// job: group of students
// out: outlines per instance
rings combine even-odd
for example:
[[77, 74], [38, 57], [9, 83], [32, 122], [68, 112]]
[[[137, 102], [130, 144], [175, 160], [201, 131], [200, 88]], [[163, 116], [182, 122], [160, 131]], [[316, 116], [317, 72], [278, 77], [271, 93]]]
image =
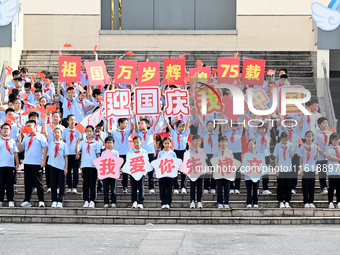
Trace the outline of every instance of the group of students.
[[[197, 115], [168, 117], [162, 110], [158, 116], [137, 116], [134, 112], [134, 101], [132, 96], [131, 103], [132, 114], [127, 118], [104, 117], [97, 126], [87, 126], [83, 135], [75, 128], [76, 124], [103, 105], [101, 98], [106, 90], [129, 88], [133, 94], [134, 85], [108, 84], [104, 86], [90, 86], [84, 68], [81, 83], [58, 83], [57, 92], [60, 99], [60, 111], [46, 112], [47, 106], [54, 103], [55, 89], [52, 78], [46, 70], [44, 80], [32, 84], [27, 76], [28, 68], [12, 71], [13, 80], [3, 86], [11, 92], [7, 102], [3, 102], [0, 108], [1, 129], [0, 150], [2, 157], [0, 161], [0, 207], [3, 203], [5, 190], [10, 207], [14, 207], [14, 186], [17, 172], [23, 162], [25, 193], [25, 197], [21, 207], [30, 207], [32, 191], [36, 187], [40, 207], [44, 207], [44, 193], [43, 170], [45, 170], [46, 184], [51, 195], [52, 207], [63, 208], [65, 193], [78, 193], [79, 167], [82, 174], [84, 207], [95, 208], [96, 186], [102, 186], [104, 193], [104, 208], [116, 207], [117, 179], [107, 178], [97, 183], [97, 171], [92, 161], [108, 150], [125, 161], [128, 153], [146, 153], [150, 162], [160, 157], [165, 153], [183, 160], [186, 150], [193, 154], [205, 152], [207, 165], [212, 166], [211, 159], [227, 154], [241, 162], [246, 155], [263, 154], [267, 165], [271, 165], [271, 154], [275, 158], [274, 163], [277, 167], [277, 197], [280, 208], [290, 208], [291, 195], [296, 193], [296, 189], [299, 170], [302, 176], [303, 202], [306, 208], [314, 208], [315, 172], [319, 174], [321, 194], [328, 194], [329, 208], [334, 208], [333, 197], [335, 188], [340, 191], [339, 164], [340, 160], [339, 147], [339, 135], [328, 130], [328, 120], [320, 115], [317, 104], [306, 103], [306, 107], [311, 115], [287, 114], [283, 119], [280, 113], [275, 113], [270, 117], [277, 120], [273, 127], [270, 121], [261, 125], [244, 125], [245, 118], [258, 121], [263, 118], [248, 111], [235, 122], [224, 125], [214, 125], [214, 118], [229, 119], [222, 113], [215, 113], [202, 116]], [[217, 207], [229, 209], [229, 194], [240, 194], [241, 174], [238, 169], [234, 183], [223, 178], [215, 180], [210, 173], [190, 182], [190, 208], [203, 208], [202, 199], [203, 194], [217, 194]], [[167, 177], [159, 178], [159, 190], [162, 209], [169, 209], [172, 202], [172, 194], [186, 193], [188, 176], [180, 172], [180, 179]], [[132, 208], [143, 208], [145, 175], [138, 181], [130, 175], [131, 197]], [[246, 208], [258, 208], [259, 181], [255, 182], [245, 174], [245, 181], [247, 193]], [[155, 194], [155, 183], [154, 170], [148, 173], [149, 194]], [[287, 72], [284, 68], [280, 72], [279, 86], [289, 86]], [[264, 196], [272, 194], [269, 190], [269, 175], [263, 175], [262, 180]], [[128, 174], [122, 173], [122, 193], [128, 193]], [[165, 106], [164, 91], [176, 88], [174, 85], [162, 86], [161, 108]], [[276, 81], [266, 80], [264, 87], [267, 94], [271, 98], [271, 85]], [[336, 208], [340, 208], [340, 192], [336, 192], [337, 202]], [[232, 97], [229, 90], [222, 89], [223, 95]], [[190, 94], [190, 104], [194, 109], [194, 96]], [[21, 131], [24, 126], [28, 128], [29, 133], [25, 135]], [[239, 84], [245, 93], [249, 86]], [[24, 112], [32, 108], [36, 108], [27, 115]], [[270, 145], [275, 145], [274, 153], [270, 151]], [[327, 190], [326, 175], [328, 175], [329, 185]], [[133, 146], [128, 145], [132, 135]], [[299, 144], [300, 137], [304, 145]], [[84, 87], [80, 91], [78, 85]], [[242, 143], [243, 136], [246, 142]]]

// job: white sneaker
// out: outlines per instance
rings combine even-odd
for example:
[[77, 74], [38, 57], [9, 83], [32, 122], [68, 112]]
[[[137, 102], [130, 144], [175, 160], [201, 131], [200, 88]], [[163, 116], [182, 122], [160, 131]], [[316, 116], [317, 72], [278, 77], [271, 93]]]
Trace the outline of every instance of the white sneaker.
[[230, 194], [234, 194], [235, 192], [234, 188], [233, 190], [232, 188], [230, 191]]
[[294, 189], [292, 189], [291, 192], [291, 194], [295, 195], [296, 194], [296, 190]]
[[27, 201], [24, 201], [21, 205], [21, 207], [31, 207], [31, 203]]
[[63, 208], [63, 203], [59, 202], [57, 204], [57, 208]]
[[39, 207], [45, 207], [45, 202], [41, 201], [39, 201]]
[[313, 209], [316, 208], [314, 204], [312, 203], [309, 204], [311, 209], [312, 207]]
[[73, 188], [72, 191], [73, 194], [78, 194], [77, 189], [75, 188]]
[[95, 208], [95, 204], [94, 201], [90, 201], [89, 208]]
[[280, 208], [285, 208], [285, 206], [283, 202], [280, 202]]
[[161, 208], [162, 209], [166, 209], [166, 205], [162, 205]]
[[84, 208], [88, 208], [89, 206], [89, 202], [87, 201], [85, 201], [83, 207]]
[[285, 205], [286, 208], [291, 208], [288, 202], [286, 202]]
[[336, 207], [338, 209], [340, 209], [340, 202], [339, 202]]
[[216, 192], [216, 190], [215, 189], [211, 189], [210, 193], [211, 191], [211, 194], [215, 194]]
[[208, 194], [209, 192], [209, 190], [205, 189], [204, 188], [203, 194]]
[[195, 202], [193, 202], [195, 201], [191, 202], [190, 207], [190, 209], [194, 209], [195, 207]]
[[104, 208], [108, 208], [109, 206], [109, 204], [104, 204]]
[[132, 208], [137, 208], [137, 204], [138, 206], [137, 201], [135, 201], [132, 206]]
[[122, 194], [123, 193], [127, 194], [128, 192], [127, 188], [123, 188], [122, 190]]
[[150, 189], [149, 192], [149, 194], [155, 194], [155, 190], [154, 189]]
[[15, 205], [13, 201], [9, 201], [9, 207], [15, 207]]
[[198, 202], [197, 206], [199, 210], [200, 209], [204, 209], [203, 208], [202, 202]]
[[68, 188], [67, 191], [67, 193], [72, 193], [72, 189], [70, 188]]
[[330, 202], [329, 205], [329, 209], [334, 209], [335, 208], [333, 202]]
[[51, 193], [51, 188], [48, 188], [47, 193]]
[[181, 191], [182, 194], [187, 194], [187, 192], [185, 188], [182, 188]]
[[310, 204], [306, 203], [304, 206], [304, 208], [310, 208]]
[[262, 194], [265, 195], [271, 195], [272, 193], [272, 192], [268, 190], [264, 190]]
[[252, 206], [253, 205], [249, 204], [248, 203], [247, 208], [252, 208]]
[[139, 209], [143, 209], [143, 204], [138, 204], [137, 207]]
[[324, 188], [321, 192], [321, 193], [319, 194], [324, 195], [328, 194], [328, 192], [327, 188]]
[[174, 189], [174, 194], [179, 194], [179, 190], [178, 189]]
[[256, 204], [254, 204], [253, 208], [258, 208], [260, 207]]
[[51, 206], [51, 208], [56, 208], [57, 206], [57, 202], [53, 202]]
[[112, 208], [116, 208], [116, 204], [114, 203], [112, 203], [111, 206]]
[[170, 209], [170, 205], [168, 204], [164, 206], [166, 206], [166, 209]]
[[236, 189], [235, 190], [235, 194], [240, 194], [240, 191]]

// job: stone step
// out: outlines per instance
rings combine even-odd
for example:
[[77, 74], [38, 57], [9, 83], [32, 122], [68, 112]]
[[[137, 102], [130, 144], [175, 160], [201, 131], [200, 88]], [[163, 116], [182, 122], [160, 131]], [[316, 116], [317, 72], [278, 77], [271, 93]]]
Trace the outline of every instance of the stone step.
[[[78, 208], [82, 208], [85, 202], [80, 198], [77, 200], [71, 200], [65, 199], [64, 203], [64, 207], [69, 208], [67, 207]], [[186, 200], [173, 200], [171, 207], [174, 208], [190, 208], [190, 199], [188, 194]], [[278, 208], [279, 204], [277, 200], [269, 200], [267, 201], [259, 201], [258, 205], [261, 208]], [[161, 208], [161, 200], [148, 200], [144, 199], [144, 208]], [[131, 198], [123, 200], [117, 200], [116, 204], [117, 208], [130, 208], [132, 204], [131, 202]], [[234, 201], [230, 200], [229, 203], [230, 207], [235, 208], [247, 208], [246, 200], [240, 201]], [[203, 206], [206, 208], [217, 208], [217, 201], [205, 201], [203, 198]], [[328, 200], [322, 201], [314, 201], [314, 205], [318, 208], [328, 208]], [[299, 201], [291, 201], [290, 204], [292, 208], [303, 208], [304, 206], [303, 201], [301, 200]], [[33, 195], [31, 201], [32, 207], [38, 207], [38, 200], [36, 195]], [[104, 201], [96, 199], [95, 204], [97, 208], [104, 208]], [[52, 203], [51, 202], [49, 196], [46, 196], [46, 207], [50, 207]], [[15, 206], [19, 207], [22, 201], [17, 201]], [[8, 203], [4, 202], [3, 206], [7, 208], [7, 204]]]
[[134, 225], [157, 224], [246, 224], [265, 225], [272, 224], [281, 225], [322, 224], [340, 224], [340, 210], [316, 209], [239, 209], [226, 210], [206, 209], [199, 210], [175, 209], [168, 210], [154, 209], [132, 210], [134, 209], [77, 209], [65, 208], [61, 209], [41, 208], [0, 208], [0, 222], [7, 223], [75, 223], [98, 224], [127, 224]]

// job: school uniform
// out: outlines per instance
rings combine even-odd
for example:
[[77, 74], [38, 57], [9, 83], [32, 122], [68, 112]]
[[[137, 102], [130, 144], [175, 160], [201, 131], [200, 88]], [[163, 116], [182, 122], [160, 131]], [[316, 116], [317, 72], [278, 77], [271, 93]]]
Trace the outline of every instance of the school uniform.
[[[320, 188], [322, 192], [323, 189], [327, 189], [326, 177], [327, 175], [327, 168], [323, 167], [324, 165], [328, 166], [328, 159], [323, 157], [320, 152], [319, 154], [316, 163], [321, 169], [322, 170], [318, 172], [319, 176]], [[314, 137], [313, 143], [319, 145], [320, 149], [325, 152], [327, 151], [325, 151], [330, 139], [329, 138], [332, 133], [328, 130], [324, 131], [321, 131], [320, 129], [315, 132]]]
[[89, 85], [89, 81], [88, 74], [87, 75], [86, 71], [82, 71], [81, 74], [81, 79], [82, 87], [84, 88]]
[[[94, 141], [90, 142], [86, 140], [84, 140], [79, 143], [78, 148], [81, 153], [81, 165], [80, 167], [82, 171], [83, 179], [83, 200], [86, 201], [94, 201], [96, 197], [96, 189], [97, 171], [95, 167], [92, 162], [93, 160], [97, 158], [97, 154], [100, 154], [100, 146], [98, 142]], [[90, 191], [90, 197], [89, 194], [89, 189]]]
[[[217, 203], [220, 204], [225, 205], [229, 205], [230, 189], [230, 181], [226, 179], [218, 179], [216, 180], [217, 186]], [[224, 151], [219, 148], [215, 153], [213, 156], [214, 157], [224, 156], [226, 153], [230, 153], [230, 155], [233, 155], [231, 149], [230, 151], [227, 147]], [[224, 191], [224, 195], [223, 197], [223, 193]]]
[[[94, 140], [99, 143], [101, 149], [102, 151], [105, 147], [105, 146], [101, 140], [98, 133], [95, 132], [93, 136]], [[102, 140], [103, 138], [104, 142], [107, 136], [107, 133], [105, 132], [101, 132]]]
[[[149, 162], [151, 162], [155, 159], [154, 154], [155, 154], [154, 145], [154, 139], [153, 137], [155, 133], [153, 129], [154, 128], [150, 128], [145, 131], [143, 131], [139, 130], [136, 134], [136, 136], [140, 136], [142, 140], [141, 147], [146, 150], [148, 154]], [[155, 189], [155, 183], [154, 170], [148, 172], [149, 188], [149, 190], [154, 189]]]
[[[247, 193], [247, 197], [246, 202], [247, 205], [251, 204], [256, 205], [258, 204], [258, 193], [259, 183], [258, 181], [254, 182], [250, 179], [248, 175], [245, 175], [245, 181]], [[254, 155], [258, 153], [256, 150], [254, 153], [250, 153], [249, 151], [243, 155], [245, 156], [243, 157]], [[254, 194], [251, 194], [252, 193]]]
[[76, 118], [76, 122], [79, 123], [88, 115], [88, 113], [84, 114], [84, 110], [85, 112], [89, 107], [93, 105], [93, 103], [86, 99], [85, 99], [82, 101], [81, 101], [78, 99], [76, 99], [74, 103], [74, 114]]
[[[69, 155], [68, 156], [68, 167], [67, 165], [68, 171], [66, 177], [68, 189], [73, 189], [71, 188], [77, 189], [78, 184], [79, 180], [79, 171], [80, 159], [76, 159], [75, 147], [76, 145], [77, 139], [82, 137], [82, 135], [79, 131], [75, 129], [71, 129], [68, 127], [63, 130], [62, 134], [62, 138], [66, 144], [68, 148]], [[73, 173], [72, 175], [72, 171], [73, 169]]]
[[[131, 201], [133, 204], [136, 200], [138, 204], [143, 204], [144, 198], [144, 189], [145, 177], [143, 174], [143, 176], [139, 181], [135, 180], [131, 175], [130, 179], [131, 191]], [[133, 148], [128, 152], [133, 153], [146, 153], [147, 155], [147, 151], [142, 148], [139, 149], [141, 150], [135, 150], [137, 149]], [[138, 194], [138, 200], [137, 197], [137, 189], [139, 193]]]
[[[177, 130], [173, 130], [170, 132], [170, 136], [172, 137], [174, 147], [174, 151], [176, 155], [176, 157], [182, 160], [183, 161], [185, 150], [186, 152], [187, 141], [189, 133], [185, 130], [181, 133]], [[181, 173], [181, 188], [186, 188], [187, 184], [187, 177], [185, 174]], [[178, 176], [177, 175], [174, 179], [174, 189], [179, 189], [178, 178]]]
[[[242, 130], [239, 128], [238, 127], [234, 134], [233, 132], [232, 132], [230, 127], [228, 125], [228, 131], [227, 129], [226, 135], [228, 139], [228, 143], [227, 146], [233, 153], [234, 158], [242, 162], [241, 153], [242, 155], [242, 144], [241, 140], [242, 134]], [[240, 190], [241, 176], [241, 174], [239, 170], [236, 171], [235, 186], [234, 183], [235, 182], [231, 182], [230, 188], [233, 189]]]
[[18, 149], [15, 141], [11, 138], [10, 137], [6, 138], [0, 136], [0, 153], [1, 157], [0, 164], [0, 202], [3, 202], [4, 198], [4, 192], [6, 189], [7, 201], [13, 201], [14, 203], [14, 193], [13, 182], [15, 170], [15, 156], [14, 158], [15, 153], [18, 153]]
[[[126, 155], [128, 151], [129, 153], [129, 138], [132, 133], [129, 129], [121, 130], [117, 129], [111, 131], [111, 136], [114, 138], [115, 142], [113, 148], [118, 151], [121, 158], [123, 158], [124, 162], [122, 166], [123, 167], [126, 161]], [[123, 174], [122, 183], [123, 189], [126, 189], [128, 185], [128, 174], [124, 173]]]
[[[203, 135], [204, 152], [206, 153], [207, 159], [206, 161], [208, 166], [212, 166], [210, 161], [214, 154], [218, 148], [218, 139], [220, 132], [217, 130], [213, 130], [213, 132], [209, 132], [208, 130], [204, 130]], [[208, 191], [211, 186], [211, 189], [216, 189], [216, 180], [210, 175], [206, 174], [204, 177], [204, 189]]]
[[277, 198], [279, 202], [280, 202], [284, 201], [289, 203], [291, 199], [292, 180], [292, 168], [291, 159], [290, 155], [294, 152], [294, 145], [288, 141], [287, 145], [283, 145], [280, 141], [275, 147], [273, 155], [278, 158], [278, 167], [279, 175], [277, 178]]
[[[269, 167], [270, 163], [270, 132], [266, 131], [262, 136], [258, 131], [256, 135], [255, 134], [256, 143], [256, 147], [255, 149], [258, 153], [263, 154], [264, 154], [266, 162], [266, 163]], [[268, 175], [264, 175], [262, 178], [263, 190], [267, 190], [269, 189], [268, 185], [269, 181], [269, 177]]]
[[[159, 179], [159, 187], [160, 193], [161, 205], [171, 205], [172, 201], [172, 188], [174, 180], [174, 178], [168, 177], [164, 177]], [[158, 157], [159, 159], [165, 153], [169, 153], [172, 157], [176, 158], [177, 157], [175, 152], [171, 150], [167, 152], [166, 152], [163, 150], [159, 152]]]
[[67, 97], [63, 97], [59, 99], [62, 104], [62, 108], [63, 118], [62, 122], [63, 126], [68, 127], [67, 120], [66, 120], [68, 115], [75, 114], [75, 107], [74, 103], [75, 103], [77, 99], [74, 99], [72, 100]]
[[[104, 204], [109, 204], [109, 193], [111, 190], [111, 203], [116, 203], [116, 194], [117, 180], [113, 178], [106, 178], [101, 182], [103, 182], [104, 194]], [[110, 151], [112, 152], [114, 156], [119, 157], [119, 152], [113, 149], [113, 150]]]
[[[340, 168], [340, 162], [336, 161], [328, 160], [327, 168], [327, 172], [329, 184], [328, 195], [328, 203], [333, 202], [334, 191], [336, 188], [336, 195], [337, 203], [339, 203], [340, 201], [340, 171], [339, 166]], [[331, 145], [326, 147], [326, 152], [327, 158], [330, 156], [336, 157], [340, 158], [340, 146], [333, 146]]]
[[[299, 166], [300, 162], [300, 158], [296, 152], [294, 156], [292, 159], [292, 189], [296, 189], [297, 183]], [[300, 129], [297, 125], [295, 128], [287, 130], [289, 137], [289, 142], [291, 142], [295, 148], [297, 144], [298, 146], [298, 141], [300, 134]]]
[[313, 115], [305, 115], [303, 118], [302, 124], [301, 127], [300, 136], [301, 140], [305, 143], [305, 133], [308, 131], [312, 131], [314, 135], [315, 131], [315, 126], [317, 126], [317, 120], [316, 116], [312, 114]]
[[[65, 191], [65, 177], [64, 170], [66, 166], [65, 161], [65, 157], [68, 156], [68, 148], [66, 144], [62, 141], [56, 142], [52, 136], [49, 140], [49, 149], [48, 154], [49, 158], [47, 163], [50, 167], [50, 172], [51, 194], [51, 202], [59, 202], [63, 203], [64, 199]], [[57, 188], [59, 185], [59, 197], [57, 197]]]
[[41, 163], [43, 158], [43, 154], [44, 148], [49, 147], [45, 137], [41, 133], [37, 133], [34, 135], [28, 135], [24, 138], [22, 142], [22, 146], [25, 151], [24, 168], [25, 197], [24, 201], [30, 202], [32, 191], [33, 183], [37, 189], [38, 198], [40, 202], [44, 202], [44, 192], [43, 175], [43, 171], [41, 167]]
[[298, 151], [298, 155], [303, 159], [301, 168], [302, 166], [303, 175], [302, 179], [303, 199], [303, 203], [306, 204], [313, 203], [314, 201], [315, 176], [316, 166], [316, 160], [314, 160], [314, 157], [317, 152], [317, 145], [312, 143], [309, 147], [307, 144], [302, 145], [297, 151]]

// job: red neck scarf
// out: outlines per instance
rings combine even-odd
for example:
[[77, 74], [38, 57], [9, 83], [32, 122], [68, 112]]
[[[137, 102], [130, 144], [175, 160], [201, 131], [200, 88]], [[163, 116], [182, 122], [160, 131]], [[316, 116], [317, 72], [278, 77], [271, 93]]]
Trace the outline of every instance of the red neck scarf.
[[6, 141], [6, 147], [10, 154], [12, 154], [10, 148], [8, 141], [12, 138], [6, 138], [8, 139], [1, 137], [1, 139]]
[[30, 139], [26, 152], [28, 151], [33, 141], [35, 134], [34, 135], [30, 135], [31, 138]]

